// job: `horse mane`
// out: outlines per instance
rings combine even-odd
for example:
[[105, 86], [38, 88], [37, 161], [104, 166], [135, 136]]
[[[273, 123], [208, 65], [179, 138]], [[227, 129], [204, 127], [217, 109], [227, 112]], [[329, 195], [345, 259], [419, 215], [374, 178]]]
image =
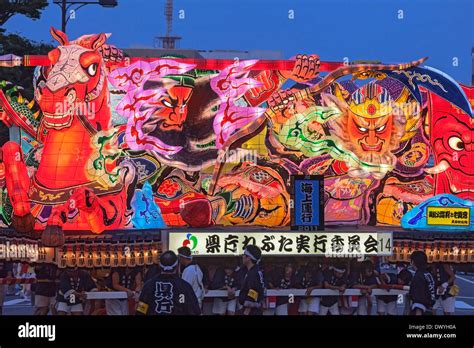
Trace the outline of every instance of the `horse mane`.
[[99, 33], [101, 34], [90, 34], [84, 35], [76, 39], [77, 40], [70, 41], [65, 33], [55, 28], [51, 27], [50, 32], [52, 36], [61, 46], [72, 45], [77, 45], [86, 48], [86, 49], [97, 50], [103, 45], [104, 45], [107, 39], [112, 34]]
[[107, 39], [107, 35], [103, 33], [99, 34], [96, 34], [84, 35], [71, 42], [71, 44], [75, 44], [88, 49], [97, 50], [105, 43]]

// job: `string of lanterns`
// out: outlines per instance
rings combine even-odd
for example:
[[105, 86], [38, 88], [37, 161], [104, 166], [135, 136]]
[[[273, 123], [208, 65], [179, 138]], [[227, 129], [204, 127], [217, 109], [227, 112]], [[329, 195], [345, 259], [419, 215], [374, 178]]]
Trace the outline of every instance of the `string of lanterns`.
[[100, 242], [91, 244], [79, 243], [67, 244], [56, 250], [56, 258], [59, 268], [72, 267], [86, 268], [109, 267], [133, 267], [137, 266], [150, 265], [158, 263], [158, 257], [161, 252], [161, 243], [157, 242], [151, 243], [136, 243], [126, 244], [122, 243], [114, 244]]
[[465, 241], [461, 242], [457, 241], [435, 241], [431, 242], [423, 241], [395, 240], [393, 247], [393, 255], [387, 258], [389, 262], [410, 262], [410, 256], [413, 251], [418, 250], [423, 250], [427, 255], [429, 263], [437, 262], [460, 263], [470, 263], [474, 262], [474, 242]]
[[[57, 248], [45, 247], [36, 241], [22, 238], [0, 238], [0, 258], [22, 261], [41, 263], [57, 263], [59, 268], [71, 267], [88, 268], [117, 267], [130, 267], [157, 264], [158, 258], [161, 253], [161, 242], [112, 243], [108, 242], [82, 243], [77, 242], [67, 243], [62, 247]], [[429, 263], [438, 262], [461, 263], [474, 263], [474, 241], [426, 241], [394, 240], [392, 255], [385, 259], [389, 262], [409, 262], [411, 253], [416, 250], [422, 250], [426, 252]]]

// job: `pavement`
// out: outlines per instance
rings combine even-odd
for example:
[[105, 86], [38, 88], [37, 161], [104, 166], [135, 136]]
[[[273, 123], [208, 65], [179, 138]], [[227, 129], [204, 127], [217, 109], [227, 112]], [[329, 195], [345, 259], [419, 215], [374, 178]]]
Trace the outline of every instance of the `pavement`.
[[[456, 308], [455, 315], [474, 315], [474, 273], [465, 274], [459, 271], [456, 275], [456, 284], [460, 287], [460, 292], [456, 299]], [[33, 315], [33, 307], [30, 298], [24, 298], [20, 296], [10, 295], [6, 295], [3, 309], [4, 315]], [[398, 309], [400, 314], [403, 312], [403, 306], [401, 303]]]
[[7, 295], [5, 298], [3, 306], [3, 315], [33, 315], [33, 306], [30, 298], [25, 298], [21, 296]]
[[459, 286], [460, 290], [459, 294], [456, 299], [456, 314], [467, 315], [474, 315], [474, 273], [465, 274], [462, 272], [458, 272], [456, 275], [456, 284]]

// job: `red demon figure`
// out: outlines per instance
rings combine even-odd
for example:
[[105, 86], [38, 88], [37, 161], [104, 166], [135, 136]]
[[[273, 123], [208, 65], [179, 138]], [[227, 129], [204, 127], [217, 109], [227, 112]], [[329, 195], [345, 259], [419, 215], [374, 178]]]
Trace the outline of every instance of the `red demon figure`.
[[[430, 170], [435, 176], [435, 194], [448, 193], [455, 195], [463, 199], [474, 200], [474, 119], [435, 94], [430, 94], [432, 115], [430, 128], [431, 140], [435, 158], [435, 167]], [[462, 86], [472, 105], [474, 88]]]

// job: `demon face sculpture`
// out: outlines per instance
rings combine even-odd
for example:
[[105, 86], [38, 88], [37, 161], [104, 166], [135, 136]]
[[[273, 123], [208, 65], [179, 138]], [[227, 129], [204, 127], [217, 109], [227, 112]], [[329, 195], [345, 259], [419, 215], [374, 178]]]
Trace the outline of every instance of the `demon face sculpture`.
[[[342, 143], [345, 150], [352, 152], [363, 164], [377, 168], [369, 170], [376, 179], [383, 178], [388, 171], [393, 167], [396, 161], [393, 151], [399, 147], [401, 139], [405, 133], [405, 125], [406, 121], [401, 107], [408, 97], [408, 93], [402, 93], [397, 100], [393, 100], [386, 89], [374, 83], [370, 83], [354, 91], [346, 103], [344, 114], [331, 122], [332, 134]], [[363, 176], [365, 170], [364, 165], [360, 168], [355, 168], [351, 170], [353, 176]]]
[[[431, 143], [433, 148], [436, 166], [429, 171], [435, 175], [435, 194], [450, 193], [464, 199], [474, 200], [474, 120], [445, 100], [437, 96], [432, 94], [431, 99], [432, 118], [431, 119]], [[467, 95], [471, 92], [473, 88], [463, 87]]]

